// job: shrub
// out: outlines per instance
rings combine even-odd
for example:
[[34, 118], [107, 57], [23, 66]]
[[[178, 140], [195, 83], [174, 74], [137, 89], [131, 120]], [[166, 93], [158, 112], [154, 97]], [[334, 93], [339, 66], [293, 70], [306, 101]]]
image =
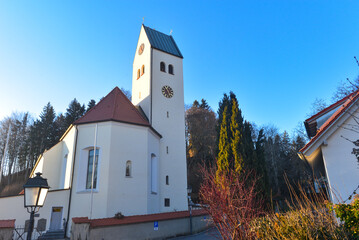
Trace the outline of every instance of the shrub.
[[331, 205], [332, 209], [334, 209], [335, 212], [338, 218], [344, 223], [343, 225], [346, 231], [350, 234], [352, 239], [359, 239], [359, 198], [357, 197], [356, 197], [351, 204], [341, 204]]
[[259, 239], [277, 240], [282, 239], [333, 239], [349, 239], [344, 228], [338, 225], [338, 223], [332, 212], [327, 206], [325, 193], [309, 195], [299, 186], [299, 194], [295, 193], [290, 185], [289, 188], [292, 195], [291, 203], [287, 202], [290, 210], [284, 213], [275, 213], [269, 214], [264, 217], [256, 219], [252, 222], [252, 231], [256, 234]]
[[240, 174], [235, 172], [219, 175], [216, 179], [215, 169], [210, 170], [206, 169], [203, 169], [203, 173], [204, 179], [200, 191], [200, 195], [201, 201], [205, 209], [211, 217], [213, 222], [223, 239], [255, 239], [255, 234], [250, 231], [250, 223], [254, 218], [258, 217], [261, 212], [261, 202], [258, 198], [258, 195], [255, 188], [256, 182], [253, 172], [243, 172]]

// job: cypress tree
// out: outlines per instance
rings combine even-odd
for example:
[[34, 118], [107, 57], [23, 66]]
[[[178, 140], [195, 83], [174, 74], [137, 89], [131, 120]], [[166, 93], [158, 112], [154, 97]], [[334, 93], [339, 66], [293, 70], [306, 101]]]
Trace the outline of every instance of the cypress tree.
[[230, 126], [232, 140], [231, 138], [231, 149], [232, 157], [229, 159], [231, 160], [230, 164], [230, 168], [235, 170], [235, 171], [239, 173], [242, 170], [243, 166], [243, 153], [242, 149], [243, 141], [243, 119], [241, 115], [241, 112], [238, 107], [238, 103], [237, 103], [236, 99], [232, 99], [232, 110]]
[[219, 144], [219, 151], [217, 161], [217, 177], [228, 172], [229, 166], [229, 161], [230, 149], [230, 145], [228, 137], [227, 122], [227, 105], [224, 109], [223, 113], [223, 117], [220, 131]]

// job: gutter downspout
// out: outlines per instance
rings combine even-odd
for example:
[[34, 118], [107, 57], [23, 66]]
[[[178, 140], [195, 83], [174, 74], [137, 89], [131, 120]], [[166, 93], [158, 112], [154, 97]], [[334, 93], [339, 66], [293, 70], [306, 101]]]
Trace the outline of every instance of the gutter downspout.
[[152, 69], [153, 61], [153, 49], [151, 45], [151, 55], [150, 68], [151, 72], [150, 77], [150, 103], [151, 101], [150, 108], [150, 124], [152, 127], [152, 113], [153, 115], [152, 109], [153, 101], [152, 103], [153, 99], [152, 96], [153, 96], [152, 92], [153, 82], [153, 67]]
[[66, 238], [67, 236], [67, 230], [70, 217], [71, 201], [72, 197], [73, 183], [74, 171], [76, 155], [77, 151], [77, 147], [78, 133], [77, 125], [75, 125], [76, 136], [75, 138], [74, 149], [73, 162], [72, 166], [71, 181], [70, 190], [69, 201], [68, 208], [67, 219], [65, 227], [64, 237]]

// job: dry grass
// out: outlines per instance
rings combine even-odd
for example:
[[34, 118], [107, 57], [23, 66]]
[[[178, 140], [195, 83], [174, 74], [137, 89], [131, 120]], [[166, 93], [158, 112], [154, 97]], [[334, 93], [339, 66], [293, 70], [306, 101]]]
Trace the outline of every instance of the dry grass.
[[[296, 193], [293, 188], [289, 186], [292, 198], [290, 202], [287, 202], [290, 211], [283, 213], [271, 213], [261, 218], [255, 219], [252, 223], [252, 230], [256, 235], [260, 239], [276, 240], [283, 239], [304, 239], [308, 240], [321, 239], [331, 239], [336, 240], [349, 239], [343, 227], [339, 226], [338, 222], [331, 211], [327, 208], [327, 198], [325, 193], [313, 194], [308, 194], [299, 186], [299, 193]], [[311, 192], [315, 192], [313, 188]]]

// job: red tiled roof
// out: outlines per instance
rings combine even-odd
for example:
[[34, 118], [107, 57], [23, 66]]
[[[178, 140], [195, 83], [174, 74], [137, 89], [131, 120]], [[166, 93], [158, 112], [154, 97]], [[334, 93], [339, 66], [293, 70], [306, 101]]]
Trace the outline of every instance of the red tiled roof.
[[352, 93], [340, 100], [334, 103], [322, 110], [317, 113], [304, 121], [306, 122], [310, 122], [310, 121], [319, 117], [327, 112], [328, 112], [333, 109], [342, 104], [346, 101], [347, 101], [349, 97], [350, 97], [354, 94], [356, 93], [354, 92]]
[[[86, 217], [81, 217], [72, 219], [74, 223], [90, 223], [91, 228], [118, 225], [122, 225], [131, 224], [148, 222], [168, 220], [189, 217], [189, 211], [180, 211], [178, 212], [172, 212], [153, 214], [142, 215], [128, 216], [121, 219], [112, 218], [94, 219], [91, 220]], [[206, 211], [202, 209], [198, 210], [192, 210], [192, 216], [198, 216], [207, 215]]]
[[12, 220], [0, 220], [0, 228], [14, 228], [15, 226], [15, 219], [10, 219]]
[[317, 139], [324, 133], [326, 129], [327, 129], [348, 109], [359, 97], [359, 91], [357, 91], [349, 95], [341, 100], [345, 99], [347, 101], [344, 101], [342, 106], [322, 125], [318, 130], [316, 135], [301, 149], [300, 148], [300, 152], [302, 152], [309, 148], [315, 141]]
[[109, 121], [114, 121], [127, 123], [146, 126], [150, 126], [149, 122], [146, 120], [136, 108], [122, 92], [118, 87], [116, 87], [96, 105], [92, 108], [83, 116], [74, 122], [75, 125], [89, 123]]

